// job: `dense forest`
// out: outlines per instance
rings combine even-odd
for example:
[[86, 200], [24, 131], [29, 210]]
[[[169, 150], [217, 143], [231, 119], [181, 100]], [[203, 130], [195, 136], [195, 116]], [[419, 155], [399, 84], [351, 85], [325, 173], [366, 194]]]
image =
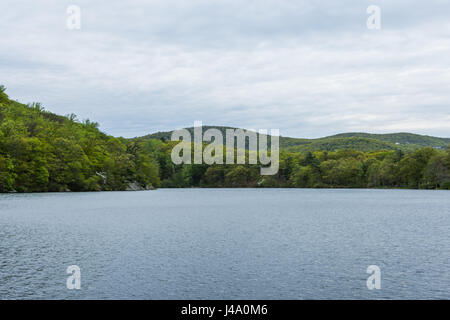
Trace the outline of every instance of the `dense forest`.
[[[280, 170], [276, 176], [261, 176], [259, 165], [174, 165], [171, 160], [171, 151], [176, 142], [169, 142], [167, 132], [133, 139], [117, 138], [102, 133], [98, 128], [98, 124], [89, 120], [79, 121], [75, 115], [61, 116], [47, 111], [38, 103], [27, 105], [9, 99], [5, 92], [5, 88], [0, 86], [0, 192], [88, 191], [149, 189], [158, 187], [282, 187], [335, 188], [403, 188], [450, 189], [450, 150], [446, 139], [406, 134], [391, 135], [345, 134], [316, 140], [285, 138], [280, 139]], [[416, 139], [411, 144], [408, 139]]]
[[[414, 151], [424, 147], [432, 147], [439, 150], [445, 150], [450, 144], [450, 138], [441, 138], [421, 135], [408, 133], [380, 134], [354, 133], [345, 133], [316, 139], [308, 139], [294, 138], [281, 136], [279, 144], [281, 149], [297, 152], [320, 151], [334, 151], [346, 149], [350, 149], [362, 151], [387, 150], [400, 150], [404, 152]], [[141, 137], [144, 139], [161, 139], [170, 140], [171, 134], [171, 130], [166, 132], [158, 132]], [[215, 128], [220, 130], [225, 137], [225, 129], [236, 129], [231, 127], [203, 126], [203, 131], [211, 128]], [[193, 134], [193, 127], [187, 129]]]
[[10, 100], [1, 86], [0, 91], [0, 192], [16, 191], [20, 192], [69, 191], [125, 190], [134, 184], [144, 188], [155, 187], [159, 185], [159, 166], [150, 143], [129, 142], [125, 139], [111, 137], [99, 131], [97, 123], [87, 120], [79, 122], [74, 114], [64, 117], [46, 111], [37, 103], [27, 106], [14, 101]]

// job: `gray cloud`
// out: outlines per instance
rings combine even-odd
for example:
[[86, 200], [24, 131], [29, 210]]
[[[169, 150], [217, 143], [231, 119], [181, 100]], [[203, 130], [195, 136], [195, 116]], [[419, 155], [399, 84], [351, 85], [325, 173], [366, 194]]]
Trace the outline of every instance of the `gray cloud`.
[[[99, 122], [107, 133], [131, 137], [157, 131], [192, 125], [195, 119], [204, 123], [252, 128], [279, 128], [282, 135], [313, 137], [348, 131], [383, 132], [406, 131], [450, 137], [449, 89], [450, 85], [450, 24], [446, 15], [450, 8], [447, 1], [376, 1], [382, 11], [382, 29], [374, 32], [366, 28], [366, 7], [373, 3], [369, 1], [272, 1], [136, 1], [20, 1], [4, 0], [0, 19], [2, 38], [0, 45], [0, 82], [6, 86], [11, 97], [23, 102], [40, 101], [50, 110], [63, 114], [74, 112], [81, 118], [90, 118]], [[66, 9], [69, 4], [78, 4], [82, 11], [82, 29], [71, 31], [65, 28]]]

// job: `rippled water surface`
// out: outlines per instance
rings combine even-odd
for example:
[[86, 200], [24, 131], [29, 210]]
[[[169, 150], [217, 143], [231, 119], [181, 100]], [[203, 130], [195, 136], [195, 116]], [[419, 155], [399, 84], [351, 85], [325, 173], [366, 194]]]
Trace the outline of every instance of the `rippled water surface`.
[[[157, 191], [127, 192], [27, 194], [0, 194], [0, 299], [104, 299], [325, 299], [394, 299], [450, 299], [450, 191], [386, 190], [235, 189], [162, 189]], [[68, 265], [78, 265], [81, 269], [81, 290], [68, 290], [66, 286]], [[368, 265], [378, 265], [381, 269], [381, 290], [368, 290], [366, 284]]]

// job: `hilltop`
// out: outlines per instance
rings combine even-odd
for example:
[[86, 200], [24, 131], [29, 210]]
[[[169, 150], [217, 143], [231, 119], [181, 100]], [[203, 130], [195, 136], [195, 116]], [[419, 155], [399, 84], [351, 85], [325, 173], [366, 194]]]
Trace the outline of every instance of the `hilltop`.
[[[333, 152], [334, 151], [350, 149], [365, 152], [381, 150], [389, 150], [412, 151], [425, 147], [431, 147], [438, 150], [443, 150], [450, 145], [450, 138], [442, 138], [409, 133], [372, 134], [367, 133], [343, 133], [316, 139], [297, 138], [280, 136], [280, 149], [294, 152], [323, 151]], [[172, 131], [165, 131], [163, 132], [158, 132], [137, 138], [145, 140], [149, 139], [170, 140]], [[224, 137], [226, 129], [239, 129], [237, 128], [222, 126], [203, 126], [203, 132], [211, 128], [215, 128], [221, 131]], [[185, 128], [193, 134], [193, 127]]]
[[4, 86], [0, 86], [0, 192], [91, 191], [102, 191], [136, 189], [150, 189], [159, 185], [158, 166], [157, 161], [147, 145], [135, 143], [122, 138], [116, 138], [101, 132], [98, 128], [98, 124], [89, 120], [79, 121], [74, 114], [66, 116], [57, 115], [46, 110], [38, 103], [26, 105], [10, 99], [6, 94]]

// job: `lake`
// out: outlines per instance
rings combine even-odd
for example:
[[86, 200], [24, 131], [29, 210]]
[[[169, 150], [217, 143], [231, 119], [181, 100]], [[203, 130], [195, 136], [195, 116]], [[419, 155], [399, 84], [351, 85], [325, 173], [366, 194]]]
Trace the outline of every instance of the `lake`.
[[[0, 194], [0, 299], [450, 299], [450, 191], [329, 189], [161, 189], [156, 191], [124, 192], [22, 194]], [[68, 290], [66, 268], [75, 264], [81, 268], [81, 289]], [[366, 281], [370, 275], [366, 271], [371, 264], [381, 269], [381, 289], [368, 290]]]

